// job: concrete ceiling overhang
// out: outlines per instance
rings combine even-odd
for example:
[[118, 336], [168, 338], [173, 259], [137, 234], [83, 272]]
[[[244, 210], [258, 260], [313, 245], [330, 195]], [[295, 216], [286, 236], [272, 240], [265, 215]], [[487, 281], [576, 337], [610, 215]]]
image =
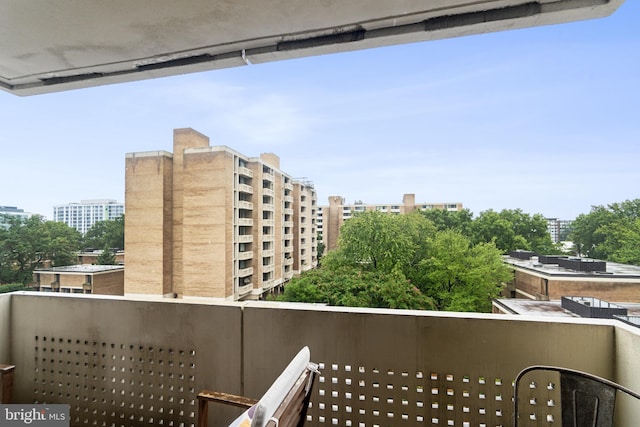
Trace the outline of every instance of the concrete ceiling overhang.
[[602, 17], [611, 14], [624, 0], [303, 0], [78, 0], [3, 0], [0, 6], [0, 88], [18, 95], [28, 95], [216, 69], [396, 44], [424, 41]]

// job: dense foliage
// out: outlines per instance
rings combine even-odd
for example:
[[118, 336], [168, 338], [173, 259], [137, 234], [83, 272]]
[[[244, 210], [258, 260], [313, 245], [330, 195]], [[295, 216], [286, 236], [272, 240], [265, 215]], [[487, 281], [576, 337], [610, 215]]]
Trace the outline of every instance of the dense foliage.
[[0, 227], [0, 283], [29, 283], [32, 279], [32, 273], [35, 268], [41, 266], [44, 260], [50, 260], [52, 266], [58, 266], [74, 264], [76, 260], [76, 253], [80, 246], [80, 233], [63, 223], [44, 220], [41, 216], [35, 215], [25, 219], [17, 216], [5, 215], [3, 219], [4, 226]]
[[105, 247], [96, 260], [96, 264], [101, 265], [115, 265], [117, 264], [116, 257], [115, 253], [108, 247], [105, 246]]
[[610, 261], [640, 265], [640, 198], [611, 204], [606, 207], [602, 206], [593, 206], [589, 214], [580, 214], [573, 223], [573, 228], [570, 236], [574, 243], [579, 255]]
[[120, 249], [124, 249], [124, 215], [116, 219], [100, 221], [96, 222], [85, 234], [82, 241], [83, 248], [90, 248], [99, 249], [103, 248]]
[[0, 293], [5, 293], [28, 289], [26, 288], [25, 284], [17, 284], [13, 283], [15, 284], [8, 284], [0, 285]]
[[326, 254], [321, 267], [292, 280], [279, 299], [289, 301], [320, 302], [332, 305], [466, 311], [490, 311], [491, 300], [499, 295], [503, 283], [511, 278], [510, 270], [502, 261], [500, 252], [493, 243], [475, 244], [456, 227], [437, 226], [424, 215], [417, 213], [402, 215], [388, 215], [372, 210], [355, 216], [344, 224], [340, 232], [339, 248]]

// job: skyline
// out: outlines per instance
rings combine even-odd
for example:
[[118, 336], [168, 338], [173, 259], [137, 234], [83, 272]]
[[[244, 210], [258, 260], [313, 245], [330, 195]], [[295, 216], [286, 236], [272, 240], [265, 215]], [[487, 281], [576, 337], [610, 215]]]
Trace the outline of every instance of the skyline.
[[3, 118], [0, 205], [14, 206], [53, 219], [53, 206], [90, 199], [114, 199], [124, 203], [125, 153], [158, 150], [172, 151], [173, 128], [190, 127], [210, 137], [211, 145], [226, 145], [252, 158], [271, 151], [280, 157], [282, 170], [295, 178], [307, 178], [315, 184], [319, 205], [326, 205], [328, 196], [343, 196], [348, 205], [359, 199], [368, 204], [400, 203], [404, 193], [416, 194], [416, 203], [460, 202], [476, 215], [485, 210], [520, 209], [527, 213], [571, 220], [591, 207], [638, 198], [637, 184], [640, 180], [637, 113], [640, 108], [640, 33], [633, 18], [640, 15], [639, 3], [627, 1], [612, 16], [602, 19], [328, 55], [22, 98], [0, 92], [0, 108]]

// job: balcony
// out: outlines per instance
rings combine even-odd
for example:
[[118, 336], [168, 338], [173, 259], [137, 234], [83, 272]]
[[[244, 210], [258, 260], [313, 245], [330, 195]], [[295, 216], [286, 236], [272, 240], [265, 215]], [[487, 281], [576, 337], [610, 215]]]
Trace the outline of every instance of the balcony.
[[[101, 296], [19, 292], [0, 295], [0, 363], [16, 365], [13, 403], [66, 403], [71, 405], [71, 425], [154, 425], [195, 427], [197, 410], [196, 393], [205, 388], [259, 398], [300, 347], [308, 345], [322, 372], [313, 390], [306, 426], [479, 426], [511, 425], [511, 382], [519, 370], [530, 364], [550, 364], [574, 368], [600, 375], [640, 391], [639, 329], [614, 320], [605, 320], [328, 307], [256, 302], [228, 303], [195, 302], [176, 299], [131, 299]], [[619, 399], [617, 425], [633, 425], [640, 417], [640, 407]], [[240, 410], [210, 405], [210, 426], [225, 426]]]
[[244, 201], [238, 201], [237, 207], [241, 209], [249, 210], [253, 210], [253, 204], [252, 202]]
[[237, 226], [252, 226], [253, 224], [253, 219], [249, 218], [238, 218], [237, 224], [239, 225]]
[[253, 242], [253, 235], [238, 235], [237, 238], [237, 242], [240, 243], [249, 243]]
[[238, 287], [238, 291], [239, 297], [241, 297], [246, 296], [246, 295], [251, 293], [253, 288], [253, 284], [251, 283], [244, 285]]
[[253, 194], [253, 187], [249, 185], [245, 184], [238, 184], [238, 190], [239, 192], [243, 192], [249, 194]]
[[243, 260], [252, 259], [253, 257], [253, 252], [251, 251], [246, 251], [244, 252], [239, 252], [237, 258], [239, 260]]
[[246, 268], [240, 268], [238, 271], [238, 276], [240, 277], [244, 277], [249, 276], [253, 274], [253, 267], [248, 267]]
[[246, 167], [240, 166], [238, 169], [238, 174], [243, 176], [251, 178], [253, 177], [253, 173], [250, 169]]
[[269, 196], [273, 197], [275, 195], [274, 190], [267, 188], [262, 188], [262, 194], [265, 196]]

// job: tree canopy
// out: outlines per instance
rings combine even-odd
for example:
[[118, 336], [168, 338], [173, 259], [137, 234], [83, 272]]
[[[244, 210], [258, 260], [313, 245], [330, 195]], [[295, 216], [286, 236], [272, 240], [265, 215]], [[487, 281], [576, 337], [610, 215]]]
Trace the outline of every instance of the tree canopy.
[[84, 235], [82, 242], [84, 248], [101, 248], [124, 249], [124, 215], [112, 220], [97, 221]]
[[529, 250], [543, 254], [556, 254], [560, 253], [558, 246], [554, 244], [547, 230], [547, 220], [540, 214], [531, 215], [523, 212], [519, 209], [512, 210], [505, 209], [499, 212], [489, 210], [481, 212], [471, 225], [471, 238], [475, 243], [494, 242], [496, 247], [504, 254], [517, 249]]
[[571, 237], [579, 255], [610, 261], [640, 265], [640, 199], [635, 199], [618, 203], [614, 203], [607, 206], [592, 206], [590, 213], [579, 215], [572, 224]]
[[[458, 227], [451, 228], [441, 225], [439, 230], [428, 217], [418, 212], [404, 215], [390, 215], [375, 211], [368, 211], [358, 214], [344, 223], [340, 234], [339, 247], [324, 256], [322, 266], [293, 279], [285, 288], [280, 300], [307, 302], [318, 302], [334, 305], [467, 311], [490, 311], [492, 299], [499, 295], [503, 283], [511, 278], [510, 270], [502, 261], [500, 252], [493, 243], [473, 244], [471, 239], [463, 234]], [[464, 217], [460, 223], [465, 223]]]
[[76, 253], [80, 246], [80, 232], [60, 222], [46, 221], [40, 216], [36, 215], [26, 218], [6, 215], [3, 219], [5, 225], [0, 228], [0, 283], [29, 283], [32, 279], [33, 270], [42, 265], [43, 261], [50, 260], [53, 266], [69, 265], [75, 263]]

